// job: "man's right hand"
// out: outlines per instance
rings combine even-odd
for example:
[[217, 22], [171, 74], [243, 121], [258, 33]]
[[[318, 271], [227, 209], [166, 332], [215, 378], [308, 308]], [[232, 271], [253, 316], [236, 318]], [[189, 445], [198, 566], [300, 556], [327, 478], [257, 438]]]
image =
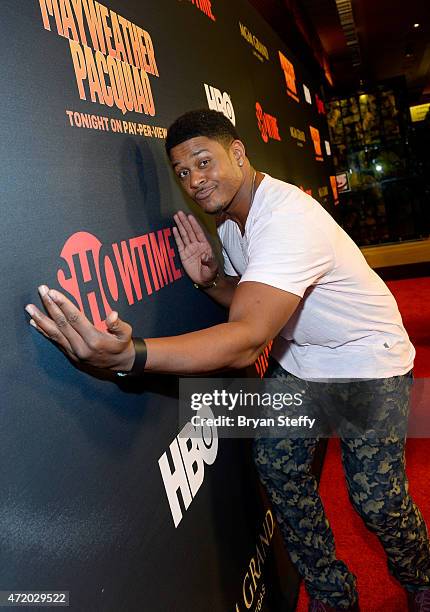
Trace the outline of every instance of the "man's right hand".
[[193, 215], [186, 215], [182, 210], [173, 216], [178, 228], [173, 228], [173, 233], [175, 238], [182, 264], [186, 272], [193, 282], [203, 286], [208, 285], [216, 278], [218, 271], [218, 263], [215, 257], [213, 250], [204, 233], [200, 225]]

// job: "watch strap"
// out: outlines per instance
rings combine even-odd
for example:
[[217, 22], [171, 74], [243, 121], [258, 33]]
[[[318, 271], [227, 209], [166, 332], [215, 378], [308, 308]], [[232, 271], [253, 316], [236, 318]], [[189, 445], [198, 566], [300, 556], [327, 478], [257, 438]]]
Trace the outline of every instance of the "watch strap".
[[117, 376], [123, 377], [126, 376], [141, 376], [144, 372], [147, 359], [147, 347], [146, 343], [144, 339], [139, 337], [132, 337], [132, 341], [135, 349], [135, 358], [131, 370], [127, 372], [117, 372]]

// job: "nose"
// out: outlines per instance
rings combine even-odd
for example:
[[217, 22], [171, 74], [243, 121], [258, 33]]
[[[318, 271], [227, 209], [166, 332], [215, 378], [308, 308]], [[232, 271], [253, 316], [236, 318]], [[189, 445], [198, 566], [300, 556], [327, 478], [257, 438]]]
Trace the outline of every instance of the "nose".
[[204, 175], [200, 170], [196, 169], [190, 171], [190, 184], [193, 189], [196, 189], [202, 186], [206, 181], [206, 179]]

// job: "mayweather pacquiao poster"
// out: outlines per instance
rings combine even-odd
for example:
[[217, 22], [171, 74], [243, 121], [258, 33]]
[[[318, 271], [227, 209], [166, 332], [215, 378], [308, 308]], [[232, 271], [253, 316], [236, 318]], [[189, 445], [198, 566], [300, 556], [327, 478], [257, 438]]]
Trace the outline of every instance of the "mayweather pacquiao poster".
[[[2, 341], [0, 454], [2, 495], [0, 502], [1, 550], [0, 590], [13, 593], [68, 593], [56, 603], [81, 611], [226, 611], [291, 609], [298, 581], [282, 550], [276, 524], [255, 479], [247, 440], [219, 440], [213, 427], [209, 441], [197, 438], [184, 445], [177, 413], [177, 378], [151, 375], [132, 385], [82, 372], [67, 362], [58, 350], [29, 329], [23, 309], [42, 282], [63, 290], [99, 329], [113, 308], [142, 335], [174, 335], [222, 321], [227, 314], [194, 288], [182, 270], [172, 233], [172, 216], [177, 209], [195, 210], [213, 237], [214, 229], [181, 193], [163, 153], [167, 127], [181, 112], [206, 106], [223, 112], [237, 127], [255, 167], [301, 186], [329, 208], [335, 204], [329, 147], [320, 87], [247, 2], [167, 0], [4, 0], [1, 4], [1, 146], [1, 280]], [[48, 605], [50, 600], [38, 597], [32, 605]]]

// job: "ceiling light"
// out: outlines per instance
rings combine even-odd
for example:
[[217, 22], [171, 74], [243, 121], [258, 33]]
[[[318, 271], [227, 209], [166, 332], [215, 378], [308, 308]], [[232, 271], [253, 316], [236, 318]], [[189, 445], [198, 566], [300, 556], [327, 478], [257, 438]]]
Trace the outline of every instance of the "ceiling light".
[[419, 23], [415, 23], [414, 26], [414, 28], [417, 28], [421, 25]]

